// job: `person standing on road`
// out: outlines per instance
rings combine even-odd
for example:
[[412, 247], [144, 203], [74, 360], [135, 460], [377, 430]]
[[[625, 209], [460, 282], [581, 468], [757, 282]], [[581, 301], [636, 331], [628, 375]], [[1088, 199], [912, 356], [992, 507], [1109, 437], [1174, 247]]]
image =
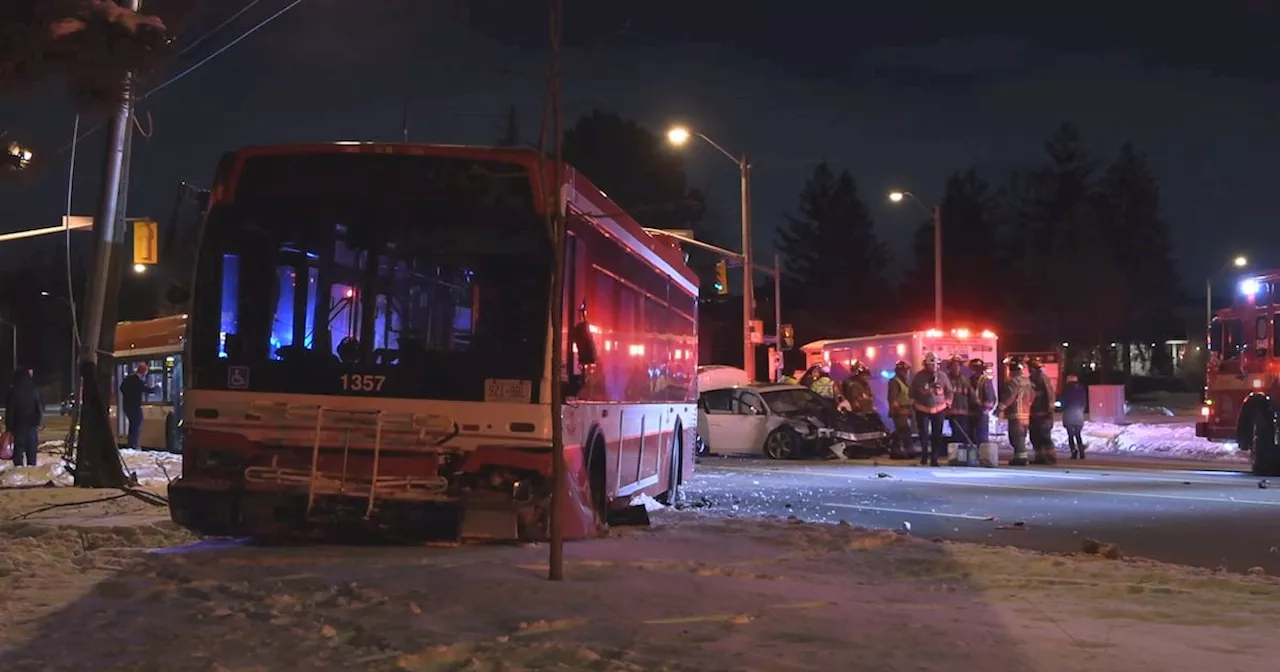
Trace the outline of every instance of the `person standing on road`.
[[974, 443], [981, 444], [989, 441], [989, 416], [995, 409], [999, 401], [993, 379], [987, 373], [987, 364], [980, 358], [974, 358], [969, 364], [972, 374], [971, 386], [974, 391], [976, 402], [970, 406], [970, 427], [973, 431], [972, 439]]
[[1041, 361], [1035, 358], [1030, 361], [1030, 378], [1035, 394], [1031, 410], [1029, 430], [1033, 451], [1033, 464], [1048, 465], [1056, 463], [1056, 448], [1052, 438], [1052, 429], [1054, 421], [1055, 397], [1053, 387], [1044, 374]]
[[912, 368], [906, 361], [898, 361], [895, 365], [895, 376], [889, 380], [887, 387], [888, 404], [893, 425], [893, 433], [890, 450], [890, 459], [910, 459], [912, 439], [911, 425], [912, 405], [909, 377]]
[[855, 360], [851, 368], [851, 374], [844, 382], [842, 386], [842, 393], [850, 407], [850, 411], [855, 414], [869, 414], [875, 412], [874, 400], [870, 386], [870, 370], [859, 361]]
[[916, 415], [917, 428], [922, 448], [921, 465], [939, 466], [939, 458], [946, 453], [945, 440], [943, 433], [944, 414], [952, 401], [953, 390], [948, 376], [939, 371], [938, 357], [932, 352], [925, 356], [923, 369], [916, 374], [911, 385], [911, 395]]
[[4, 419], [6, 430], [13, 436], [13, 462], [16, 467], [28, 466], [32, 467], [37, 466], [37, 456], [39, 441], [39, 432], [43, 423], [44, 406], [40, 391], [34, 382], [31, 370], [19, 367], [14, 373], [12, 385], [7, 396]]
[[975, 443], [974, 434], [970, 421], [970, 412], [978, 403], [971, 383], [968, 377], [964, 375], [962, 368], [965, 360], [964, 356], [956, 355], [948, 363], [948, 377], [953, 390], [952, 402], [947, 411], [948, 419], [951, 425], [951, 438], [952, 442]]
[[147, 363], [139, 363], [134, 372], [123, 380], [119, 388], [122, 409], [128, 424], [128, 447], [135, 449], [140, 449], [140, 436], [143, 420], [142, 403], [144, 395], [154, 393], [155, 388], [147, 384], [145, 378], [149, 369]]
[[1078, 459], [1083, 460], [1085, 456], [1085, 445], [1082, 439], [1085, 411], [1087, 404], [1087, 395], [1084, 387], [1075, 375], [1068, 375], [1066, 380], [1061, 399], [1063, 417], [1062, 422], [1067, 433], [1070, 450], [1070, 459]]
[[1031, 408], [1035, 395], [1035, 391], [1031, 383], [1023, 376], [1023, 364], [1015, 359], [1008, 362], [1009, 379], [1004, 390], [1004, 398], [998, 406], [998, 412], [1006, 416], [1008, 437], [1014, 454], [1008, 465], [1013, 466], [1024, 466], [1028, 464], [1027, 453], [1027, 428], [1030, 421]]

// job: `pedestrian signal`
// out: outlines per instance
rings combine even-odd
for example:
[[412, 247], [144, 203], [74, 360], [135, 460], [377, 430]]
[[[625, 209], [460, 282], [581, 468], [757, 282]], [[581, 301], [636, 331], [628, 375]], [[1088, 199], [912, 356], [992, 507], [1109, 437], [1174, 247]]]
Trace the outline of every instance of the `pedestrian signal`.
[[726, 261], [722, 260], [717, 262], [716, 267], [716, 275], [714, 285], [717, 294], [724, 295], [728, 293], [727, 280], [727, 266]]
[[782, 351], [791, 351], [794, 347], [794, 333], [793, 326], [789, 324], [783, 324], [780, 329], [780, 341], [779, 346]]

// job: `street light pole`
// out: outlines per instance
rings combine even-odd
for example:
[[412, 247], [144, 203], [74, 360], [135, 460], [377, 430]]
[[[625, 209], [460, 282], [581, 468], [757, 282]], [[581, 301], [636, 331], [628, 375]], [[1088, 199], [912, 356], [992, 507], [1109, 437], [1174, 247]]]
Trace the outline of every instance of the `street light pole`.
[[755, 381], [755, 346], [752, 340], [752, 325], [754, 310], [754, 285], [753, 281], [751, 216], [750, 167], [749, 159], [744, 153], [739, 160], [741, 183], [741, 224], [743, 267], [743, 340], [744, 370], [749, 381]]
[[942, 307], [943, 303], [943, 260], [942, 211], [941, 206], [936, 205], [931, 208], [934, 228], [934, 242], [935, 252], [934, 256], [935, 312], [935, 328], [941, 329], [943, 325]]
[[755, 381], [755, 347], [752, 341], [752, 319], [754, 312], [753, 268], [751, 247], [751, 227], [750, 162], [747, 154], [737, 155], [730, 152], [703, 133], [679, 126], [668, 129], [667, 138], [672, 145], [681, 146], [687, 144], [692, 137], [696, 136], [738, 165], [740, 177], [742, 254], [743, 268], [743, 351], [744, 361], [743, 368], [749, 380]]
[[924, 210], [931, 216], [934, 236], [934, 304], [935, 321], [934, 328], [941, 329], [943, 324], [943, 276], [942, 272], [943, 244], [942, 228], [943, 224], [943, 212], [941, 204], [927, 207], [911, 192], [895, 190], [889, 193], [889, 200], [894, 203], [899, 203], [908, 199]]

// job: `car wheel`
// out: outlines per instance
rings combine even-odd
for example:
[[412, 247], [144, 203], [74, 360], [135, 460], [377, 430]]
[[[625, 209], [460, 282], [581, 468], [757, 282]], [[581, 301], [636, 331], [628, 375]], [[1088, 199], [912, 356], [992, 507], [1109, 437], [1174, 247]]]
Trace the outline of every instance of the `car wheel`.
[[764, 445], [764, 452], [767, 457], [777, 460], [792, 459], [800, 453], [800, 437], [796, 431], [790, 427], [784, 426], [776, 429], [767, 436]]

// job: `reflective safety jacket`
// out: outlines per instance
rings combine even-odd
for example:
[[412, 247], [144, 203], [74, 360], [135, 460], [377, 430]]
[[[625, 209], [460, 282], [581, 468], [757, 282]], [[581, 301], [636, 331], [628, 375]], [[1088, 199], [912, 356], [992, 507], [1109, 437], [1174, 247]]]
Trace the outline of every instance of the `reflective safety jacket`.
[[1034, 386], [1025, 376], [1019, 374], [1011, 377], [1006, 384], [1004, 398], [999, 405], [1000, 412], [1004, 414], [1006, 418], [1014, 417], [1023, 422], [1028, 422], [1031, 416], [1032, 405], [1036, 396]]
[[903, 376], [895, 375], [888, 383], [888, 403], [891, 415], [897, 417], [901, 417], [910, 415], [912, 408], [910, 389], [908, 382]]
[[825, 398], [834, 399], [836, 395], [836, 390], [834, 381], [828, 376], [821, 376], [814, 379], [809, 388], [817, 394]]
[[951, 403], [954, 391], [947, 375], [939, 371], [930, 372], [926, 369], [918, 372], [913, 379], [911, 386], [911, 398], [917, 411], [928, 414], [935, 414], [944, 412]]
[[871, 413], [875, 411], [872, 393], [868, 382], [857, 376], [853, 376], [844, 380], [843, 389], [843, 395], [850, 405], [852, 412], [860, 414]]
[[977, 405], [971, 406], [970, 411], [972, 415], [981, 415], [991, 413], [996, 407], [999, 401], [993, 379], [984, 373], [977, 376], [972, 383], [977, 401]]
[[979, 404], [969, 378], [961, 374], [949, 375], [949, 377], [953, 390], [952, 402], [948, 410], [948, 415], [957, 416], [967, 416], [971, 408]]

